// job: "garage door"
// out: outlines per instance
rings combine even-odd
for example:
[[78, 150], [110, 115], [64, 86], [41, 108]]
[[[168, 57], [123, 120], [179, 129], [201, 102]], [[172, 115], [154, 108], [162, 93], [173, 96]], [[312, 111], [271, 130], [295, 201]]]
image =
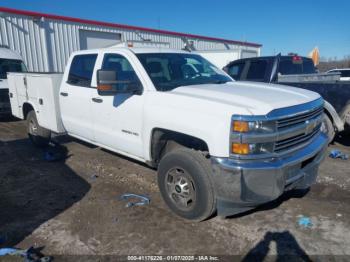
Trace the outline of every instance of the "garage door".
[[246, 58], [257, 57], [258, 55], [256, 51], [250, 50], [242, 50], [241, 54], [241, 58]]
[[121, 40], [121, 34], [115, 33], [101, 32], [97, 31], [79, 30], [80, 44], [81, 51], [82, 50], [100, 48], [111, 46], [116, 44], [120, 42]]

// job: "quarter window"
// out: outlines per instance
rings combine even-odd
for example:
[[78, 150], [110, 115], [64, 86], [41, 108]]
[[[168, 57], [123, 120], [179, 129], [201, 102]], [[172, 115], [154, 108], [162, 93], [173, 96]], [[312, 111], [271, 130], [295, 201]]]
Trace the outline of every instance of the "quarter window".
[[72, 85], [74, 85], [86, 87], [90, 87], [94, 68], [97, 57], [97, 54], [88, 54], [86, 55], [78, 55], [74, 57], [72, 62], [71, 65], [67, 82]]

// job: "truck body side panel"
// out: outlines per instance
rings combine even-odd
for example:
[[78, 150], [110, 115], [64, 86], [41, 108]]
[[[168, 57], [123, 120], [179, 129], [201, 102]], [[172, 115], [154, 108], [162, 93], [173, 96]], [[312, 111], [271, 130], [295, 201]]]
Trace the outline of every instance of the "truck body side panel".
[[[285, 83], [292, 86], [293, 86], [310, 90], [318, 93], [327, 101], [334, 107], [338, 114], [342, 112], [344, 108], [350, 101], [350, 83], [344, 83], [340, 82], [334, 83], [298, 83], [292, 82], [294, 83]], [[283, 82], [279, 84], [284, 84]]]
[[22, 119], [24, 118], [23, 111], [23, 105], [26, 103], [30, 104], [35, 110], [39, 125], [54, 132], [59, 133], [65, 132], [61, 119], [60, 107], [59, 106], [59, 92], [62, 75], [60, 74], [49, 74], [27, 73], [12, 73], [8, 75], [9, 81], [9, 85], [11, 96], [11, 106], [13, 115]]

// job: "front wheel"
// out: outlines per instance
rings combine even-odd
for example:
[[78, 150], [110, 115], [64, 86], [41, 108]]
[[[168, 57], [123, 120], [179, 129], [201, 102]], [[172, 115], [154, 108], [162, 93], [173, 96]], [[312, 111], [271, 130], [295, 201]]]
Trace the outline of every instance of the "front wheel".
[[35, 112], [33, 110], [28, 113], [27, 118], [27, 127], [28, 135], [31, 141], [35, 146], [40, 147], [44, 147], [48, 145], [50, 141], [51, 137], [51, 131], [40, 126], [38, 123]]
[[161, 194], [165, 202], [172, 211], [181, 217], [192, 220], [201, 221], [211, 216], [215, 210], [216, 206], [216, 200], [212, 182], [211, 179], [211, 172], [210, 161], [204, 157], [204, 155], [197, 151], [185, 148], [176, 149], [166, 154], [160, 161], [158, 172], [158, 183]]

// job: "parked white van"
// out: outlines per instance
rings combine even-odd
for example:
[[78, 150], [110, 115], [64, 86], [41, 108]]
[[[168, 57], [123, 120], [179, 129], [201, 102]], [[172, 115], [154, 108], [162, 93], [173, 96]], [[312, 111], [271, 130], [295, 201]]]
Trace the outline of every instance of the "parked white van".
[[23, 72], [27, 71], [22, 59], [19, 54], [11, 50], [7, 47], [0, 46], [0, 116], [7, 115], [11, 115], [11, 108], [10, 104], [8, 87], [7, 78], [7, 72]]

